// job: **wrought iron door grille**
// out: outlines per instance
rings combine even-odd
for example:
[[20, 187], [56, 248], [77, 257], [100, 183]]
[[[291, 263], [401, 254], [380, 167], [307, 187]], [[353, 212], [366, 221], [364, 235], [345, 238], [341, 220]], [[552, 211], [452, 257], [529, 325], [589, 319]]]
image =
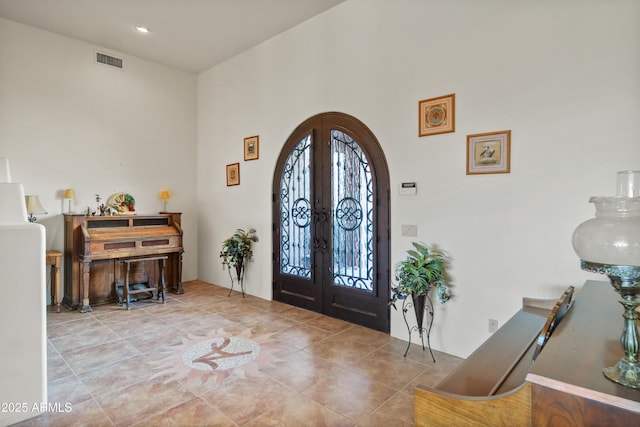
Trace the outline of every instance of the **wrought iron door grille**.
[[356, 141], [342, 131], [331, 130], [332, 187], [333, 237], [332, 243], [333, 251], [333, 280], [335, 284], [373, 292], [373, 185], [370, 165], [364, 153]]
[[306, 134], [296, 145], [289, 155], [283, 169], [280, 187], [280, 239], [281, 273], [307, 278], [311, 278], [311, 204], [310, 200], [311, 184], [310, 168], [311, 142], [311, 136]]

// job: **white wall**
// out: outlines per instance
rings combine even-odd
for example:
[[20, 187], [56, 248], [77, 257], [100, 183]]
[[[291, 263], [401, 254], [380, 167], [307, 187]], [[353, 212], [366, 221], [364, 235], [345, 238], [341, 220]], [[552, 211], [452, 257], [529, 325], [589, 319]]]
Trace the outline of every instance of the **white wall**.
[[[197, 279], [196, 156], [196, 100], [197, 80], [195, 75], [146, 61], [0, 18], [0, 156], [10, 159], [13, 180], [24, 184], [25, 194], [37, 194], [49, 214], [38, 216], [38, 222], [46, 226], [47, 249], [63, 250], [63, 213], [68, 211], [68, 202], [61, 199], [65, 188], [74, 188], [76, 196], [71, 209], [77, 213], [96, 206], [94, 194], [100, 194], [105, 200], [115, 192], [127, 192], [136, 199], [136, 213], [156, 213], [164, 208], [158, 194], [165, 188], [171, 190], [172, 196], [167, 209], [182, 212], [185, 247], [183, 280]], [[96, 50], [124, 58], [124, 69], [120, 70], [94, 62]]]
[[[271, 186], [276, 159], [290, 132], [305, 119], [320, 112], [339, 111], [358, 117], [376, 134], [388, 158], [392, 188], [392, 264], [400, 260], [413, 239], [400, 236], [401, 224], [417, 224], [419, 241], [438, 244], [452, 255], [453, 300], [438, 308], [431, 342], [435, 348], [465, 357], [488, 337], [488, 318], [504, 323], [520, 307], [522, 296], [556, 298], [568, 284], [580, 286], [586, 278], [606, 279], [582, 272], [570, 242], [574, 228], [595, 213], [587, 199], [592, 195], [614, 195], [617, 170], [640, 168], [640, 78], [640, 3], [633, 0], [506, 1], [350, 0], [198, 76], [198, 139], [199, 279], [228, 286], [229, 280], [219, 263], [220, 242], [238, 227], [256, 226], [260, 239], [246, 277], [248, 293], [271, 298]], [[465, 175], [466, 135], [507, 129], [512, 131], [511, 174]], [[451, 93], [456, 93], [456, 133], [419, 138], [417, 134], [417, 101]], [[260, 134], [260, 160], [243, 162], [243, 137]], [[225, 164], [240, 162], [241, 184], [232, 188], [225, 185]], [[396, 190], [402, 181], [417, 181], [418, 196], [399, 196]], [[392, 311], [392, 335], [404, 338], [408, 335], [399, 313]]]
[[[184, 280], [197, 278], [228, 286], [228, 277], [219, 265], [220, 242], [238, 227], [256, 227], [261, 240], [255, 247], [255, 260], [246, 274], [249, 293], [271, 298], [271, 187], [276, 158], [289, 133], [306, 118], [324, 111], [340, 111], [358, 117], [376, 134], [388, 159], [393, 190], [403, 181], [417, 181], [417, 197], [392, 196], [392, 263], [399, 261], [413, 239], [399, 236], [402, 223], [418, 225], [418, 240], [443, 246], [453, 257], [454, 300], [438, 308], [432, 343], [438, 349], [465, 357], [487, 337], [487, 318], [504, 322], [519, 308], [521, 296], [555, 297], [569, 284], [579, 285], [587, 278], [604, 278], [581, 272], [570, 242], [574, 227], [594, 214], [588, 196], [614, 194], [616, 170], [640, 168], [640, 121], [640, 27], [636, 24], [640, 3], [633, 0], [506, 1], [351, 0], [198, 76], [109, 51], [125, 59], [125, 70], [118, 71], [94, 63], [95, 46], [0, 18], [0, 156], [11, 159], [13, 181], [23, 183], [27, 194], [38, 194], [50, 214], [39, 217], [47, 230], [47, 248], [62, 249], [62, 190], [76, 189], [75, 212], [94, 205], [93, 195], [125, 191], [135, 196], [137, 212], [148, 213], [161, 209], [158, 192], [165, 187], [173, 191], [169, 207], [183, 212], [186, 246]], [[503, 130], [512, 130], [512, 173], [503, 175], [469, 176], [465, 174], [466, 134]], [[456, 133], [417, 138], [418, 100], [456, 92]], [[260, 160], [243, 162], [243, 137], [260, 134]], [[241, 165], [241, 186], [225, 186], [225, 165], [237, 162]], [[392, 335], [404, 338], [406, 334], [400, 314], [392, 311]]]

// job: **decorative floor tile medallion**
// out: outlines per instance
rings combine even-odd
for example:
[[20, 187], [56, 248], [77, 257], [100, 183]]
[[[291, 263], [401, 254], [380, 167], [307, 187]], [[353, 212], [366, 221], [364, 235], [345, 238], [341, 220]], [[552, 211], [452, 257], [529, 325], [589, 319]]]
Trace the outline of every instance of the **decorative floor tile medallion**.
[[156, 362], [158, 371], [154, 377], [171, 373], [167, 381], [187, 379], [188, 382], [204, 384], [213, 379], [218, 386], [224, 386], [224, 381], [232, 377], [244, 378], [248, 375], [257, 375], [259, 368], [269, 366], [281, 361], [273, 354], [281, 349], [274, 340], [269, 340], [274, 333], [254, 336], [249, 328], [239, 334], [230, 334], [220, 329], [205, 336], [188, 335], [181, 344], [168, 347], [163, 351], [166, 356]]
[[252, 340], [240, 337], [227, 337], [225, 338], [218, 338], [211, 340], [202, 341], [194, 345], [182, 353], [182, 362], [187, 366], [193, 369], [197, 369], [206, 371], [213, 370], [227, 370], [239, 367], [255, 359], [260, 354], [260, 345]]

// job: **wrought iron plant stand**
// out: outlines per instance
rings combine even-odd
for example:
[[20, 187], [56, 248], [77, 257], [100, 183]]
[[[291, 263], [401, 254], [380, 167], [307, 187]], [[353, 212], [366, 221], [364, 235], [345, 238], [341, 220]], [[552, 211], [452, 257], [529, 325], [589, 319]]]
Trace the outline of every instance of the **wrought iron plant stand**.
[[[421, 341], [423, 352], [425, 349], [425, 336], [426, 334], [427, 347], [434, 363], [436, 361], [430, 345], [430, 332], [432, 327], [434, 314], [433, 303], [429, 295], [413, 296], [412, 294], [411, 302], [409, 302], [408, 298], [404, 298], [402, 308], [403, 317], [408, 330], [409, 336], [408, 344], [404, 354], [404, 358], [407, 355], [411, 345], [411, 339], [412, 333], [417, 332], [419, 335]], [[410, 325], [407, 319], [407, 311], [411, 308], [413, 308], [416, 316], [417, 325]], [[427, 318], [424, 317], [425, 313], [427, 314]]]

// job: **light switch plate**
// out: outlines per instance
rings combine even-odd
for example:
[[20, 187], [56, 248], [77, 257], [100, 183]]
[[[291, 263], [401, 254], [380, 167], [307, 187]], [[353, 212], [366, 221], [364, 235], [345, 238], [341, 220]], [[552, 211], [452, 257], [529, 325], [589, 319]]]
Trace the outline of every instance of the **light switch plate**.
[[405, 237], [417, 237], [417, 225], [407, 225], [403, 224], [401, 230], [401, 235]]

